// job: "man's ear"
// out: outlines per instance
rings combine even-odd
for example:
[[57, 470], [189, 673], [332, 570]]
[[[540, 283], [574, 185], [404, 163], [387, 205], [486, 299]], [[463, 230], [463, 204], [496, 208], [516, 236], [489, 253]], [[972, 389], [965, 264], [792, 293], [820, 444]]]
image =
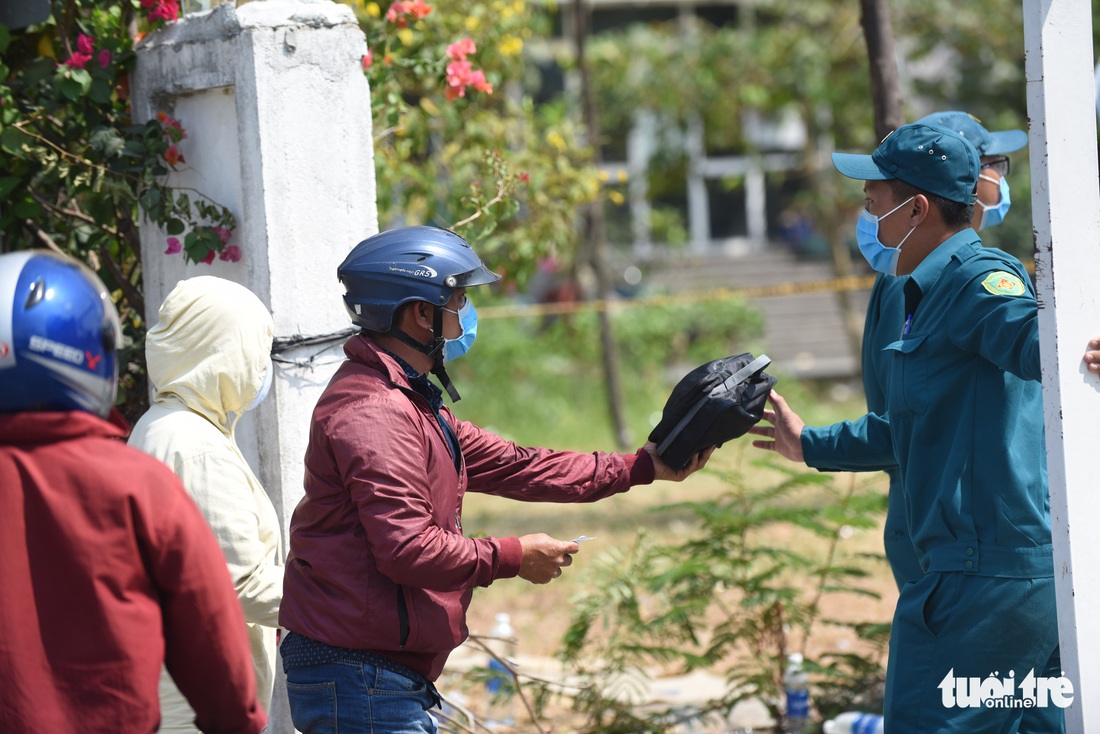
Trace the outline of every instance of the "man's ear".
[[909, 209], [910, 213], [910, 226], [916, 226], [924, 222], [930, 214], [932, 207], [930, 200], [923, 194], [917, 194], [910, 203]]
[[407, 333], [416, 328], [431, 330], [432, 324], [432, 315], [430, 305], [423, 301], [411, 301], [400, 307], [395, 317], [395, 323]]
[[424, 301], [415, 301], [411, 304], [410, 309], [414, 316], [416, 325], [422, 328], [426, 329], [430, 332], [433, 327], [434, 311], [430, 304]]

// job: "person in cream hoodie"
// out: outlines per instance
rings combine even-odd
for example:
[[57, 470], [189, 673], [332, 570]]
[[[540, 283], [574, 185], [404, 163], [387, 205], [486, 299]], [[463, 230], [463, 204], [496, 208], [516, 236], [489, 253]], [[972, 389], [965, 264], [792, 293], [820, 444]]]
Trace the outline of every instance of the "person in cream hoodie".
[[[241, 414], [261, 403], [271, 383], [273, 368], [270, 356], [274, 327], [271, 314], [255, 294], [239, 284], [212, 276], [200, 276], [179, 282], [160, 306], [158, 323], [146, 333], [146, 352], [149, 379], [154, 389], [152, 405], [135, 425], [128, 442], [166, 464], [176, 473], [201, 510], [222, 547], [248, 627], [259, 698], [266, 711], [270, 707], [275, 673], [276, 635], [283, 582], [278, 519], [274, 506], [237, 446], [233, 431]], [[165, 669], [160, 679], [161, 732], [195, 732], [194, 715]]]

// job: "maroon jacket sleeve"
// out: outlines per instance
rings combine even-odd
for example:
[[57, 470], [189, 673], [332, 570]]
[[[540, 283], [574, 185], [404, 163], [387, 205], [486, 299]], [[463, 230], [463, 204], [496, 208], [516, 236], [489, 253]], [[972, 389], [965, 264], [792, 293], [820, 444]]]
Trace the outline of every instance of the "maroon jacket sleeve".
[[164, 476], [151, 483], [145, 505], [135, 508], [135, 522], [148, 570], [160, 592], [165, 642], [165, 663], [175, 682], [196, 713], [196, 725], [207, 734], [256, 734], [266, 726], [266, 715], [259, 703], [245, 621], [221, 549], [198, 509], [173, 473], [165, 469]]
[[652, 482], [654, 477], [652, 460], [644, 449], [633, 455], [597, 452], [588, 453], [520, 447], [468, 422], [454, 420], [466, 464], [470, 491], [488, 493], [522, 501], [577, 503], [594, 502], [628, 490], [633, 486]]

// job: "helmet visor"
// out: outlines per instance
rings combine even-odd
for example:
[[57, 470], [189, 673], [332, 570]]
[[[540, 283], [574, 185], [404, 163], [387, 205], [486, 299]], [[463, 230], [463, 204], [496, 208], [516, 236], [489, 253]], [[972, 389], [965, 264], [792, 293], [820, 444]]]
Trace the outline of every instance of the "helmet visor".
[[471, 287], [489, 284], [499, 281], [502, 276], [488, 269], [484, 264], [479, 262], [478, 267], [466, 272], [453, 275], [446, 278], [446, 285], [453, 288], [466, 287]]

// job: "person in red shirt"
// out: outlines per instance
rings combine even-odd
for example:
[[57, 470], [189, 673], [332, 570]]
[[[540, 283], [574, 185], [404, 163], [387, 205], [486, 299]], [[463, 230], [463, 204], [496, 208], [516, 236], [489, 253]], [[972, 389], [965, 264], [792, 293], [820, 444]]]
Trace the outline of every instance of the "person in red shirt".
[[345, 343], [345, 360], [314, 408], [305, 460], [305, 495], [293, 513], [279, 622], [289, 631], [281, 647], [293, 724], [305, 733], [435, 734], [438, 727], [428, 710], [440, 702], [434, 685], [451, 651], [467, 638], [466, 612], [475, 588], [516, 576], [541, 585], [561, 575], [579, 544], [540, 533], [515, 537], [465, 537], [462, 528], [462, 497], [469, 490], [525, 501], [594, 502], [656, 479], [679, 481], [704, 466], [714, 448], [699, 451], [683, 469], [672, 470], [649, 443], [631, 455], [571, 452], [518, 446], [457, 417], [443, 404], [441, 389], [428, 380], [431, 372], [454, 401], [459, 396], [443, 365], [464, 355], [474, 341], [478, 319], [467, 289], [498, 281], [460, 235], [434, 227], [407, 227], [380, 233], [358, 244], [338, 269], [348, 313], [361, 331]]
[[159, 727], [158, 680], [164, 663], [196, 712], [196, 726], [205, 733], [254, 734], [265, 727], [267, 716], [258, 702], [245, 623], [219, 545], [179, 480], [165, 465], [124, 443], [128, 428], [113, 406], [117, 385], [117, 353], [122, 335], [118, 315], [102, 282], [78, 261], [42, 250], [0, 254], [0, 559], [0, 732], [98, 732], [148, 734]]

